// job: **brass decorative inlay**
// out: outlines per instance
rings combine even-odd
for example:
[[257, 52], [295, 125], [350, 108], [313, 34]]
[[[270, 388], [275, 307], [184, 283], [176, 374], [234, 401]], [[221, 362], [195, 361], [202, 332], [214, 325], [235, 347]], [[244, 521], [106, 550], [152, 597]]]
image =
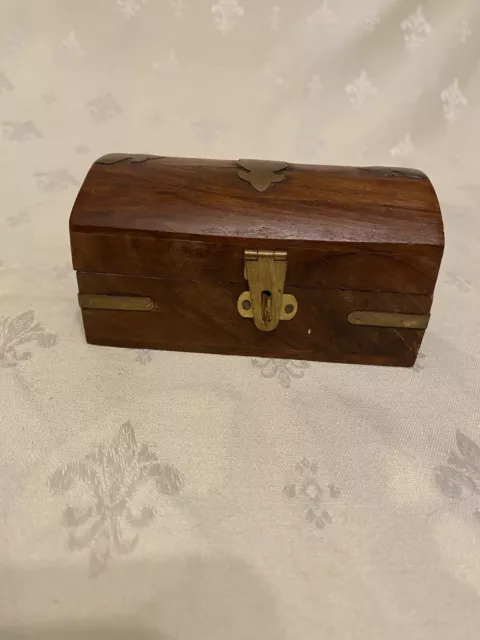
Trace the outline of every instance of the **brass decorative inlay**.
[[404, 178], [416, 180], [422, 180], [426, 178], [425, 174], [421, 171], [416, 169], [399, 167], [387, 167], [372, 166], [368, 167], [362, 167], [362, 170], [367, 171], [372, 174], [380, 177], [391, 178]]
[[408, 329], [425, 330], [428, 326], [430, 315], [420, 315], [400, 313], [375, 312], [365, 311], [352, 311], [348, 317], [348, 321], [352, 324], [356, 325], [371, 326]]
[[138, 311], [145, 312], [152, 311], [155, 307], [155, 303], [151, 298], [145, 297], [128, 296], [99, 294], [78, 294], [79, 305], [83, 309], [112, 310], [127, 311]]
[[133, 163], [140, 163], [145, 162], [149, 160], [156, 159], [161, 159], [161, 157], [152, 155], [129, 154], [113, 153], [112, 154], [108, 154], [101, 157], [96, 161], [96, 164], [114, 164], [122, 162], [128, 160]]
[[255, 326], [262, 331], [272, 331], [277, 327], [280, 320], [290, 320], [296, 315], [298, 307], [297, 301], [293, 295], [283, 293], [285, 283], [287, 267], [287, 251], [249, 250], [244, 251], [244, 262], [245, 276], [249, 284], [249, 290], [241, 294], [237, 302], [237, 308], [240, 315], [246, 318], [253, 318]]
[[238, 165], [247, 171], [238, 171], [237, 174], [241, 179], [250, 183], [253, 188], [260, 192], [264, 192], [274, 183], [280, 182], [286, 179], [286, 174], [276, 172], [282, 171], [288, 167], [288, 163], [275, 161], [249, 160], [238, 160]]

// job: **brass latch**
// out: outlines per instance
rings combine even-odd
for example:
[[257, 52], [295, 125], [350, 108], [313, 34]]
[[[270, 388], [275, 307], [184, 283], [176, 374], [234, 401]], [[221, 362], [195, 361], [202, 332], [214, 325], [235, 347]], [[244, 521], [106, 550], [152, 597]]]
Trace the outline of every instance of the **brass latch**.
[[293, 295], [283, 293], [284, 289], [287, 269], [287, 251], [258, 250], [244, 250], [244, 273], [249, 285], [249, 291], [242, 293], [238, 299], [237, 307], [241, 316], [247, 318], [253, 318], [255, 326], [262, 331], [271, 331], [276, 328], [280, 320], [290, 320], [295, 316], [298, 307], [296, 299]]

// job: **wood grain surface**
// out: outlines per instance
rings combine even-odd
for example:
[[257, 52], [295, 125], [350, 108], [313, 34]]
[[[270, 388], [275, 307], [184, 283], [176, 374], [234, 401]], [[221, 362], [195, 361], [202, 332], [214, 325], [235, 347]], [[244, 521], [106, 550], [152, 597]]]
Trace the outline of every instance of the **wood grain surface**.
[[[155, 277], [182, 280], [218, 281], [244, 283], [243, 264], [243, 248], [258, 248], [257, 244], [233, 245], [201, 241], [169, 240], [152, 236], [127, 233], [73, 232], [71, 236], [74, 268], [79, 271]], [[316, 249], [297, 247], [288, 249], [287, 285], [332, 289], [347, 289], [427, 294], [433, 293], [441, 259], [443, 248], [436, 246], [421, 247], [405, 245], [404, 250], [401, 254], [366, 249], [352, 243], [341, 250], [332, 248], [328, 242]], [[277, 249], [283, 249], [285, 245], [278, 243]]]
[[133, 311], [83, 310], [83, 318], [87, 341], [92, 344], [126, 347], [205, 352], [264, 357], [291, 358], [339, 362], [407, 366], [412, 366], [425, 331], [354, 326], [346, 318], [354, 310], [428, 314], [431, 304], [431, 296], [347, 291], [325, 291], [286, 287], [285, 292], [295, 295], [298, 302], [298, 312], [293, 320], [281, 322], [273, 332], [262, 332], [255, 328], [253, 320], [242, 318], [238, 313], [236, 306], [238, 296], [247, 289], [246, 284], [191, 282], [83, 273], [77, 274], [80, 293], [148, 296], [155, 301], [155, 311], [142, 313]]
[[208, 241], [213, 239], [244, 246], [245, 240], [281, 242], [286, 249], [304, 244], [332, 242], [336, 244], [395, 245], [443, 245], [442, 223], [437, 198], [428, 178], [421, 172], [406, 169], [334, 167], [290, 164], [285, 171], [286, 179], [262, 193], [255, 191], [251, 185], [238, 177], [239, 164], [230, 161], [171, 158], [147, 158], [140, 162], [134, 162], [135, 156], [127, 156], [122, 160], [112, 163], [96, 162], [89, 172], [74, 206], [71, 218], [72, 231], [110, 229], [120, 232], [133, 231], [159, 236]]

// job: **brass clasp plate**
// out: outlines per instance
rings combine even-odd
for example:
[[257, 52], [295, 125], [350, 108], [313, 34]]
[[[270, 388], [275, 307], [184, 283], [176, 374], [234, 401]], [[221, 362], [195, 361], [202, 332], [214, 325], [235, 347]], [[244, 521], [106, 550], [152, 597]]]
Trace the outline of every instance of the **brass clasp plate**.
[[296, 314], [298, 306], [295, 296], [283, 293], [284, 289], [287, 269], [287, 251], [244, 250], [244, 273], [249, 285], [249, 291], [242, 293], [237, 302], [238, 311], [241, 316], [247, 318], [253, 318], [255, 326], [262, 331], [272, 331], [277, 327], [280, 320], [291, 320]]

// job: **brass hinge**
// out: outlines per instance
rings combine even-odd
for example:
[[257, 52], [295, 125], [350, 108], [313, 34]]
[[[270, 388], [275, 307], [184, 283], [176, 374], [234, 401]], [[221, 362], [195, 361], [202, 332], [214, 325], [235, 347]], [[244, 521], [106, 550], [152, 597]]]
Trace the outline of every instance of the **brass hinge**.
[[257, 250], [244, 250], [244, 274], [249, 286], [249, 290], [242, 293], [238, 299], [237, 305], [238, 311], [242, 317], [253, 318], [255, 326], [262, 331], [272, 331], [277, 327], [280, 320], [291, 320], [297, 312], [298, 306], [296, 299], [293, 295], [283, 293], [284, 289], [287, 269], [287, 251]]

